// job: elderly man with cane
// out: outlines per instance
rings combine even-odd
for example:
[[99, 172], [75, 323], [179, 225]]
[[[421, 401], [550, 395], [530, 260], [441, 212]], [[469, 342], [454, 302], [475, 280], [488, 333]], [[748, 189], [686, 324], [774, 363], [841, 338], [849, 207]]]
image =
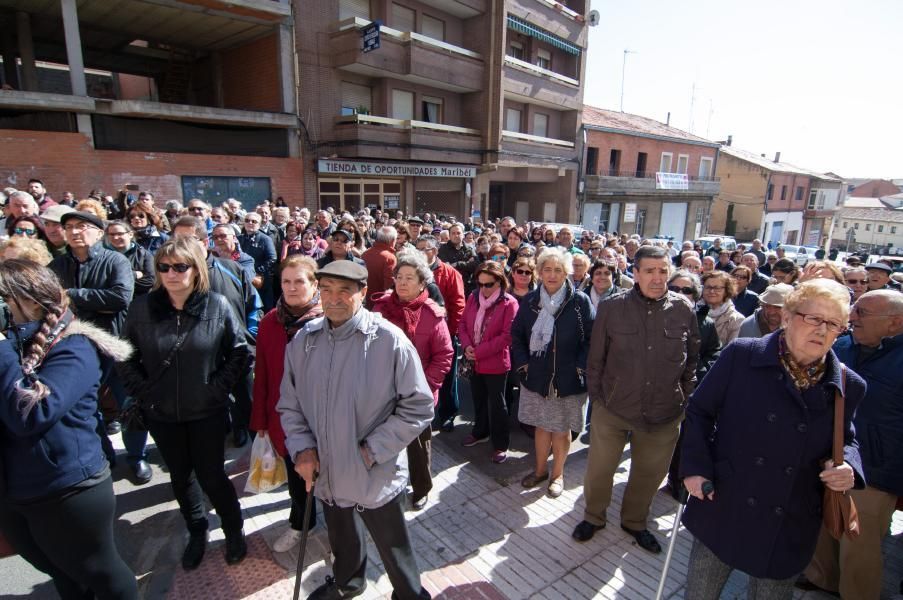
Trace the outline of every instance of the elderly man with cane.
[[332, 576], [308, 597], [315, 600], [349, 598], [362, 594], [366, 586], [367, 555], [362, 520], [378, 549], [396, 597], [402, 600], [431, 598], [422, 585], [404, 517], [404, 497], [408, 476], [405, 449], [424, 429], [433, 418], [433, 398], [414, 346], [400, 329], [362, 307], [366, 294], [367, 269], [351, 261], [334, 261], [317, 272], [324, 317], [312, 320], [300, 329], [286, 350], [286, 364], [277, 407], [286, 436], [286, 445], [298, 473], [321, 501], [334, 559]]

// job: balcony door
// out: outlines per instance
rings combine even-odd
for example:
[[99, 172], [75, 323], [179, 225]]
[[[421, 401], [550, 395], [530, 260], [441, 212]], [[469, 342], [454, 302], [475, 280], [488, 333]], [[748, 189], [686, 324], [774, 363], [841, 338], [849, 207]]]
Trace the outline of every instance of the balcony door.
[[407, 7], [394, 3], [392, 5], [392, 18], [391, 27], [403, 32], [411, 32], [416, 31], [416, 22], [415, 11]]
[[369, 20], [370, 18], [370, 4], [369, 0], [339, 0], [339, 20], [344, 20], [349, 18], [358, 17]]
[[392, 89], [392, 118], [403, 120], [414, 120], [414, 96], [413, 92], [404, 90]]

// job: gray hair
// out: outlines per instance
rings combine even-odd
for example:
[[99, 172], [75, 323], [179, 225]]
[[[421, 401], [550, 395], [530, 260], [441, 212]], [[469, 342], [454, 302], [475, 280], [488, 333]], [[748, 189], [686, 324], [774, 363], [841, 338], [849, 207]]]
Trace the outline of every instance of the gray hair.
[[11, 203], [12, 200], [17, 198], [24, 201], [29, 201], [37, 207], [37, 203], [32, 195], [25, 191], [17, 190], [8, 195], [8, 199]]
[[423, 255], [418, 251], [407, 250], [400, 252], [397, 256], [397, 263], [392, 275], [397, 275], [400, 269], [405, 266], [413, 268], [416, 272], [420, 282], [426, 285], [432, 284], [434, 279], [432, 272]]
[[546, 247], [542, 253], [537, 255], [536, 260], [536, 273], [540, 274], [546, 262], [551, 261], [557, 262], [565, 271], [567, 275], [573, 275], [573, 258], [570, 253], [559, 247]]
[[396, 243], [398, 231], [393, 227], [387, 226], [383, 226], [378, 229], [376, 233], [376, 240], [383, 243], [390, 244]]
[[744, 254], [743, 253], [742, 258], [749, 256], [756, 260], [756, 261], [757, 266], [759, 262], [758, 257], [755, 253], [749, 252], [748, 252]]
[[165, 209], [170, 210], [181, 211], [182, 207], [181, 203], [177, 200], [168, 200], [165, 204]]
[[438, 249], [439, 245], [439, 240], [435, 237], [431, 235], [420, 235], [414, 243], [426, 242], [425, 243], [429, 244], [430, 248], [434, 249]]
[[873, 298], [874, 297], [883, 298], [886, 302], [886, 309], [889, 316], [899, 316], [903, 315], [903, 294], [894, 290], [883, 289], [885, 290], [876, 290], [868, 291], [860, 297], [860, 300], [865, 297]]
[[678, 269], [668, 278], [668, 286], [675, 280], [679, 278], [685, 278], [690, 280], [694, 289], [693, 295], [694, 301], [698, 301], [701, 297], [702, 293], [700, 280], [697, 275], [685, 269]]

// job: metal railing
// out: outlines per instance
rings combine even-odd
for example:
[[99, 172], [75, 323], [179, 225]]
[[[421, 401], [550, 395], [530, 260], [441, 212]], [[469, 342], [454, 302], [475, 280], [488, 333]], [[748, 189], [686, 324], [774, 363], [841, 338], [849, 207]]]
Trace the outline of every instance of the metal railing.
[[[655, 179], [657, 171], [625, 171], [605, 169], [600, 169], [597, 173], [589, 174], [606, 177], [620, 177], [627, 178], [650, 179]], [[720, 177], [708, 176], [697, 176], [688, 174], [688, 180], [693, 181], [716, 182], [720, 181]]]

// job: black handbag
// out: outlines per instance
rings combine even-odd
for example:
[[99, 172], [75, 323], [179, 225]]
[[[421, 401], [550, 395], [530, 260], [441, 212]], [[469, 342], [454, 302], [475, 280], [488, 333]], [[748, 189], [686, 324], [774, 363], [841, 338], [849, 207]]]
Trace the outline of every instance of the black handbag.
[[[146, 416], [147, 410], [151, 408], [142, 397], [130, 397], [125, 404], [119, 418], [122, 427], [127, 431], [134, 431], [143, 432], [148, 431]], [[154, 379], [149, 379], [149, 381], [159, 381], [162, 376], [171, 365], [177, 353], [193, 328], [193, 324], [178, 337], [174, 345], [160, 366], [157, 375]]]

